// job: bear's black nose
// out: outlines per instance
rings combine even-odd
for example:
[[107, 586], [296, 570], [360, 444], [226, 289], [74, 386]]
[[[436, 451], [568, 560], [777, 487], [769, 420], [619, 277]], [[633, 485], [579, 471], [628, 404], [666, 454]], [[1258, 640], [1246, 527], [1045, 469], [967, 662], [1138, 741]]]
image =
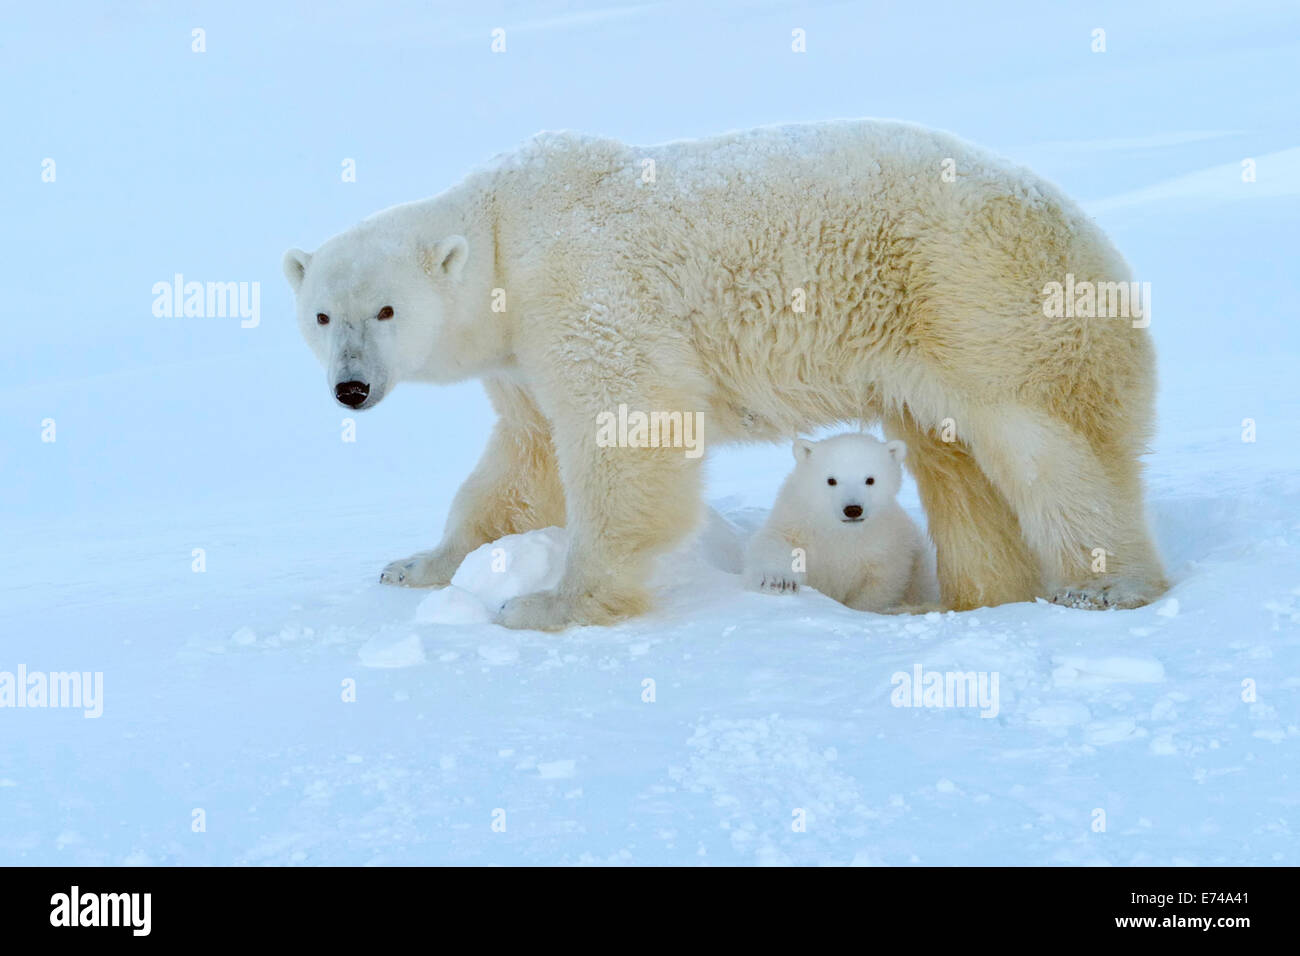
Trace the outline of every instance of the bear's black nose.
[[861, 517], [863, 509], [860, 505], [852, 504], [844, 507], [843, 512], [846, 517], [854, 519]]
[[336, 397], [339, 402], [351, 408], [358, 408], [366, 399], [369, 392], [368, 384], [358, 381], [348, 381], [337, 385], [335, 391]]

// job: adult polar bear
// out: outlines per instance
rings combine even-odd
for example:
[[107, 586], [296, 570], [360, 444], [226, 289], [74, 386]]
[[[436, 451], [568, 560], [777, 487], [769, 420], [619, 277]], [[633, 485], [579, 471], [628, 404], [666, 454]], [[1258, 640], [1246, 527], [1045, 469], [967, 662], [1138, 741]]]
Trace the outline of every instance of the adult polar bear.
[[1129, 268], [1096, 226], [1055, 187], [946, 133], [895, 122], [865, 120], [766, 128], [646, 148], [572, 134], [541, 134], [439, 196], [379, 212], [309, 253], [291, 249], [284, 258], [303, 334], [327, 369], [330, 389], [349, 408], [371, 407], [399, 380], [447, 383], [480, 377], [499, 417], [481, 460], [454, 498], [443, 539], [435, 549], [389, 565], [381, 580], [412, 586], [443, 586], [472, 548], [509, 534], [567, 522], [570, 546], [560, 586], [511, 600], [498, 617], [508, 627], [555, 629], [578, 623], [605, 624], [647, 609], [650, 560], [686, 535], [701, 513], [701, 464], [678, 448], [605, 447], [598, 439], [598, 416], [619, 409], [701, 414], [708, 443], [778, 441], [829, 424], [882, 422], [888, 437], [905, 440], [935, 544], [943, 602], [958, 609], [1043, 597], [1078, 607], [1129, 607], [1149, 602], [1166, 586], [1143, 514], [1139, 456], [1153, 424], [1153, 350], [1147, 332], [1127, 318], [1047, 318], [1043, 302], [1048, 283], [1129, 281]]

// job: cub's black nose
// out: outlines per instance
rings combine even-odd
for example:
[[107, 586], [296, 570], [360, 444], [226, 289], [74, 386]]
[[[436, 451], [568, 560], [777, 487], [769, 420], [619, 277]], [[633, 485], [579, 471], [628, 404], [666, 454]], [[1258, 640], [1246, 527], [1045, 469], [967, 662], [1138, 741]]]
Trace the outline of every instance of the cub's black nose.
[[853, 519], [861, 517], [863, 509], [860, 505], [852, 504], [844, 507], [843, 512], [846, 517]]
[[369, 393], [369, 385], [359, 381], [348, 381], [337, 385], [335, 391], [336, 397], [339, 402], [351, 408], [357, 408], [365, 401]]

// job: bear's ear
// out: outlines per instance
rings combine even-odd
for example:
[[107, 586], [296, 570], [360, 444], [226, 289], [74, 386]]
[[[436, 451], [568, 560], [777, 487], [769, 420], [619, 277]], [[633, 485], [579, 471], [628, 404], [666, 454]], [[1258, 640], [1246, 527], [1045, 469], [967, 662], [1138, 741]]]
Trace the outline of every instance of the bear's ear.
[[454, 280], [459, 278], [468, 256], [468, 243], [464, 236], [453, 235], [443, 239], [424, 249], [421, 254], [421, 264], [426, 273], [431, 277], [446, 276]]
[[886, 443], [885, 446], [891, 457], [897, 462], [901, 462], [905, 459], [907, 452], [906, 444], [901, 440], [893, 440]]
[[311, 260], [311, 254], [296, 248], [290, 248], [284, 255], [282, 261], [282, 268], [286, 277], [294, 291], [297, 292], [302, 283], [305, 272]]
[[802, 439], [795, 439], [792, 448], [792, 452], [796, 462], [802, 462], [806, 460], [811, 456], [813, 449], [815, 443]]

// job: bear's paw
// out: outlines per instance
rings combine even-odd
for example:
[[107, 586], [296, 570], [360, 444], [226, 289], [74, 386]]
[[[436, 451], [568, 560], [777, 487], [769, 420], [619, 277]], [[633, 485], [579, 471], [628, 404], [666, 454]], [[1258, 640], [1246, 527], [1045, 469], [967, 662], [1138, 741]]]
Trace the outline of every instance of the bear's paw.
[[1052, 603], [1072, 608], [1094, 610], [1119, 609], [1131, 609], [1147, 605], [1155, 596], [1139, 585], [1126, 582], [1114, 582], [1108, 584], [1093, 586], [1078, 586], [1062, 588], [1053, 593], [1049, 599]]
[[554, 631], [577, 625], [611, 625], [629, 617], [645, 613], [649, 606], [647, 595], [641, 590], [636, 588], [606, 586], [598, 589], [581, 589], [576, 591], [561, 589], [539, 591], [518, 596], [505, 602], [496, 615], [496, 623], [509, 628]]
[[797, 593], [801, 584], [804, 576], [785, 567], [776, 567], [772, 568], [755, 568], [746, 573], [746, 586], [751, 590], [775, 594], [790, 594]]
[[408, 587], [447, 587], [460, 562], [452, 556], [439, 550], [418, 553], [409, 557], [391, 562], [381, 572], [380, 579], [381, 583]]

